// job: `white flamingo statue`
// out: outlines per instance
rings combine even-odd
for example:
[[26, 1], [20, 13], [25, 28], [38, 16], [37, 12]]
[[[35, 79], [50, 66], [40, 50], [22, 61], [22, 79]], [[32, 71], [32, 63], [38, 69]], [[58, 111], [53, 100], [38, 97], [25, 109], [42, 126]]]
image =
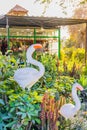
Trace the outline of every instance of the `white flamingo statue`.
[[30, 46], [27, 50], [26, 56], [27, 58], [27, 63], [30, 63], [38, 67], [40, 69], [38, 70], [34, 68], [29, 67], [31, 68], [28, 67], [24, 68], [20, 68], [15, 71], [14, 78], [17, 83], [24, 89], [27, 87], [27, 88], [31, 88], [40, 78], [44, 75], [45, 69], [42, 63], [38, 62], [38, 61], [33, 59], [32, 56], [33, 52], [37, 49], [42, 48], [42, 45], [40, 44], [34, 44]]
[[80, 84], [76, 83], [74, 85], [73, 83], [72, 92], [72, 96], [75, 103], [75, 105], [71, 104], [72, 103], [65, 104], [61, 107], [59, 113], [64, 117], [66, 118], [64, 119], [69, 119], [73, 117], [75, 117], [73, 116], [77, 114], [76, 113], [80, 110], [81, 106], [80, 100], [79, 99], [77, 95], [77, 90], [78, 90], [82, 91], [83, 89], [83, 88]]

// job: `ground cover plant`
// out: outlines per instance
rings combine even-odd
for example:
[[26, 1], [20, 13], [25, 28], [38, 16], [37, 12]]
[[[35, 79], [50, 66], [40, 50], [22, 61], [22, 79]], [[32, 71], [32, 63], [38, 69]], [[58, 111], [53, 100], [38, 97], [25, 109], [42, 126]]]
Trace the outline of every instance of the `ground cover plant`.
[[[62, 53], [62, 59], [58, 61], [58, 57], [56, 55], [46, 54], [35, 54], [34, 57], [38, 60], [39, 60], [44, 64], [45, 68], [45, 73], [43, 77], [30, 89], [32, 90], [22, 90], [19, 85], [15, 82], [13, 78], [14, 72], [17, 68], [26, 66], [25, 53], [24, 55], [20, 54], [22, 61], [22, 63], [19, 58], [21, 58], [16, 56], [16, 58], [13, 54], [6, 56], [2, 56], [0, 53], [0, 130], [50, 130], [48, 129], [57, 130], [72, 130], [79, 129], [79, 126], [72, 120], [73, 121], [67, 120], [67, 121], [58, 113], [60, 106], [61, 106], [65, 103], [70, 102], [74, 103], [73, 102], [71, 95], [72, 84], [77, 81], [85, 88], [86, 88], [87, 84], [87, 66], [84, 66], [83, 57], [83, 50], [82, 53], [80, 51], [80, 55], [78, 52], [79, 57], [76, 57], [76, 54], [72, 54], [71, 59], [72, 60], [69, 60], [70, 58], [68, 54], [66, 55]], [[82, 116], [85, 121], [86, 117], [86, 116], [82, 115], [81, 114], [79, 118]], [[83, 130], [83, 124], [81, 124], [82, 128], [82, 130]]]

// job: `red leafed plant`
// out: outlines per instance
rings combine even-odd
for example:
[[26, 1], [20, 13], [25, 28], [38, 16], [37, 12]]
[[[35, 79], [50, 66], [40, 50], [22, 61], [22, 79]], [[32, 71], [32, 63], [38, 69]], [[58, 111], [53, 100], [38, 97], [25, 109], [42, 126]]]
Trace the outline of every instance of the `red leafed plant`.
[[62, 97], [61, 99], [63, 100], [55, 100], [55, 97], [53, 96], [48, 92], [46, 92], [43, 97], [42, 99], [41, 108], [41, 118], [42, 126], [42, 130], [58, 130], [58, 124], [57, 126], [58, 122], [57, 124], [59, 115], [59, 110], [62, 104], [63, 105], [65, 102], [65, 98]]

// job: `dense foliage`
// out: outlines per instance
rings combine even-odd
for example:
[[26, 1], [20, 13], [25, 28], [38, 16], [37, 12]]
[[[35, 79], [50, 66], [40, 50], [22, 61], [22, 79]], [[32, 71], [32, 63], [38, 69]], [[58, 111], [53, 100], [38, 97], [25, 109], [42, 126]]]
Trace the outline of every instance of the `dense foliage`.
[[[71, 94], [72, 84], [77, 81], [82, 85], [85, 87], [87, 86], [87, 66], [84, 66], [84, 50], [78, 49], [78, 50], [74, 52], [71, 50], [67, 51], [66, 47], [64, 52], [62, 52], [62, 59], [59, 61], [56, 55], [45, 54], [39, 54], [34, 56], [37, 60], [41, 61], [45, 67], [45, 73], [43, 77], [30, 89], [32, 90], [22, 90], [19, 85], [15, 82], [13, 78], [14, 72], [17, 68], [26, 66], [25, 59], [25, 54], [21, 54], [22, 62], [17, 58], [21, 58], [13, 55], [13, 54], [6, 56], [2, 56], [0, 53], [0, 130], [50, 130], [48, 129], [57, 130], [69, 130], [69, 129], [73, 130], [70, 124], [70, 121], [65, 121], [58, 112], [60, 107], [66, 102], [73, 102], [71, 96]], [[76, 129], [76, 124], [73, 127], [75, 126]]]

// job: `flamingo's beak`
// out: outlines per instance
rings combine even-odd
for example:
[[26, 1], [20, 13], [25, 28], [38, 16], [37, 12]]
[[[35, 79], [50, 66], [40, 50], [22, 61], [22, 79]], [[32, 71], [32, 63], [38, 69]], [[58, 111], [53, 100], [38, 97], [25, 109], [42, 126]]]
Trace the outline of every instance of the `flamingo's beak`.
[[77, 88], [76, 86], [77, 90], [83, 91], [85, 89], [81, 86], [77, 86]]
[[43, 47], [42, 46], [41, 44], [35, 44], [34, 47], [35, 49], [39, 49]]

